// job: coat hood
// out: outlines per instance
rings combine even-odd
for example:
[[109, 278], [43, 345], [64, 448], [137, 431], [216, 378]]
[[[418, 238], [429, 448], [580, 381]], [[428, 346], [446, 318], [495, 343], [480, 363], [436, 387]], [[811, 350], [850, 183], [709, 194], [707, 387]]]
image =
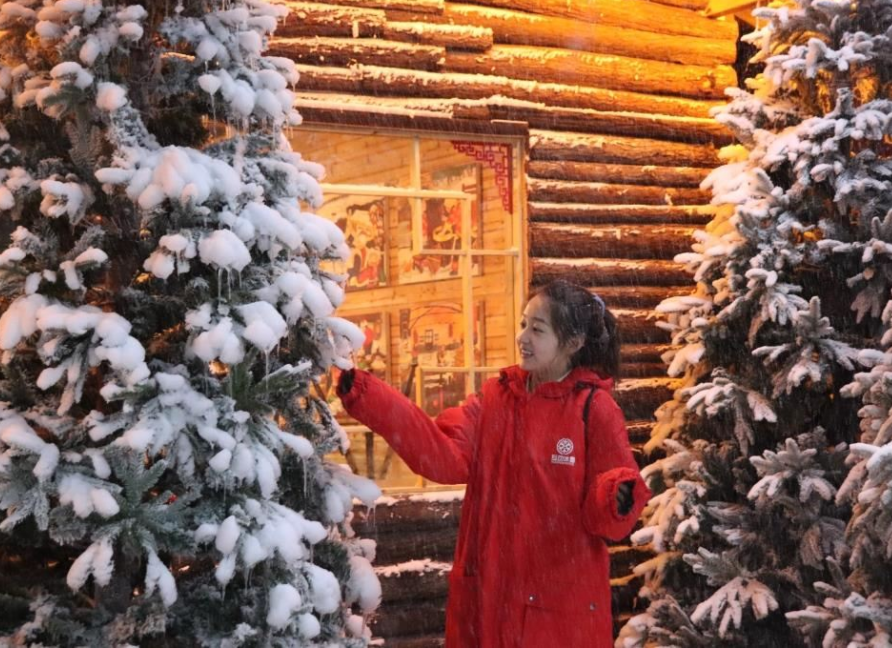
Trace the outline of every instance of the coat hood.
[[[556, 382], [547, 382], [536, 387], [534, 394], [550, 398], [559, 398], [582, 386], [594, 386], [609, 393], [613, 390], [614, 382], [612, 378], [603, 376], [588, 367], [575, 367], [563, 380]], [[507, 385], [511, 391], [518, 395], [528, 395], [526, 388], [529, 372], [516, 365], [500, 370], [500, 382]]]

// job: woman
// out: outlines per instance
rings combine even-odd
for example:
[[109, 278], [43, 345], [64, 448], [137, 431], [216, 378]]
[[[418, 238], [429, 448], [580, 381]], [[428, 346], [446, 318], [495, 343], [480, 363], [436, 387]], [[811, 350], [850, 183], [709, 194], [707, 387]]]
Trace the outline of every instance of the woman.
[[517, 340], [521, 361], [485, 383], [480, 394], [469, 397], [463, 406], [444, 411], [435, 421], [393, 389], [363, 371], [345, 372], [338, 387], [340, 396], [348, 413], [382, 435], [414, 471], [438, 483], [467, 483], [450, 585], [446, 639], [446, 648], [611, 648], [612, 642], [608, 552], [604, 540], [619, 540], [629, 534], [650, 494], [638, 472], [629, 444], [622, 414], [610, 394], [619, 366], [619, 342], [615, 320], [600, 298], [569, 282], [555, 281], [533, 296], [525, 307]]

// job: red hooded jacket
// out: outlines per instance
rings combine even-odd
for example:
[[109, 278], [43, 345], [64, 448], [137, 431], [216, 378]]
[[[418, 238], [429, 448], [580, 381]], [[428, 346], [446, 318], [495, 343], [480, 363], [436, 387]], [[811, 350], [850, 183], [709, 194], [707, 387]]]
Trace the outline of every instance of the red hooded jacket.
[[[631, 531], [650, 494], [639, 473], [630, 448], [622, 413], [610, 394], [614, 383], [587, 369], [578, 367], [560, 382], [543, 383], [531, 394], [526, 389], [527, 373], [515, 365], [484, 384], [481, 394], [469, 397], [463, 406], [446, 410], [435, 421], [398, 392], [366, 372], [356, 371], [352, 389], [340, 397], [348, 413], [384, 437], [414, 471], [433, 481], [446, 484], [467, 483], [450, 585], [446, 638], [446, 648], [609, 648], [613, 646], [608, 552], [604, 540], [620, 540]], [[632, 510], [624, 516], [617, 512], [616, 497], [620, 482], [635, 480]], [[593, 389], [586, 430], [582, 412]]]

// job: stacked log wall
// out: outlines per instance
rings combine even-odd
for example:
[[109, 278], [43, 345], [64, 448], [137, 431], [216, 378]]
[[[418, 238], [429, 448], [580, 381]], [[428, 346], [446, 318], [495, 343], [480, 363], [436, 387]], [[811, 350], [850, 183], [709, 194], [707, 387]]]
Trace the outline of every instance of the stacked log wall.
[[[708, 194], [698, 187], [718, 161], [718, 148], [730, 142], [730, 135], [710, 117], [710, 111], [724, 102], [724, 87], [735, 85], [737, 26], [733, 20], [713, 20], [703, 15], [704, 0], [329, 0], [322, 2], [288, 2], [294, 13], [272, 43], [273, 53], [293, 59], [301, 73], [297, 104], [307, 121], [334, 126], [402, 127], [501, 133], [507, 124], [526, 129], [526, 202], [517, 213], [527, 220], [528, 279], [532, 288], [556, 278], [571, 278], [598, 292], [618, 316], [623, 337], [624, 374], [616, 395], [628, 419], [632, 443], [639, 447], [648, 437], [654, 409], [670, 396], [673, 382], [666, 378], [661, 356], [670, 341], [654, 324], [653, 308], [665, 297], [690, 291], [691, 278], [672, 258], [689, 247], [692, 233], [712, 218]], [[389, 645], [417, 648], [441, 642], [445, 587], [440, 564], [450, 562], [441, 545], [452, 541], [458, 510], [447, 516], [452, 526], [409, 525], [377, 518], [380, 569], [385, 570], [385, 601], [376, 626]], [[622, 543], [614, 547], [613, 575], [619, 616], [630, 614], [637, 586], [629, 573], [638, 551]], [[426, 557], [439, 564], [419, 571], [419, 585], [407, 585], [414, 573], [393, 566]]]

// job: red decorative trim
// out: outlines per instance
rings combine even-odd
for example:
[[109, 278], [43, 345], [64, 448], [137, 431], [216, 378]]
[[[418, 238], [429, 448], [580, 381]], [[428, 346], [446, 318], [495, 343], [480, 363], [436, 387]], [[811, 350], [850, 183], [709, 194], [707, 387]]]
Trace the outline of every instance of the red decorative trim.
[[511, 156], [512, 149], [511, 144], [487, 143], [468, 141], [451, 141], [452, 145], [456, 150], [473, 158], [477, 161], [484, 163], [495, 172], [496, 184], [504, 209], [509, 213], [513, 213], [513, 190]]

